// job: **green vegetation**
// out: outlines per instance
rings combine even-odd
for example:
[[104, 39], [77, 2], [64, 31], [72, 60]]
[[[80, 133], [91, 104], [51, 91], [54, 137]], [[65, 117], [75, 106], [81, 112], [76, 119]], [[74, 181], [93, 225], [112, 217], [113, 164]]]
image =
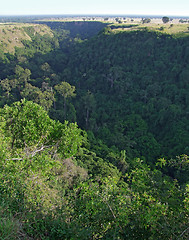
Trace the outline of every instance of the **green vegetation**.
[[151, 21], [151, 19], [149, 18], [144, 18], [146, 19], [142, 19], [142, 23], [144, 24], [145, 23], [150, 23]]
[[162, 19], [163, 23], [168, 23], [170, 19], [169, 18], [169, 17], [164, 16]]
[[19, 24], [16, 23], [12, 24], [0, 24], [0, 43], [1, 41], [0, 49], [1, 49], [5, 52], [14, 53], [15, 51], [15, 47], [19, 48], [24, 47], [23, 41], [29, 42], [33, 43], [36, 40], [37, 36], [40, 37], [45, 35], [52, 39], [53, 38], [53, 34], [51, 30], [46, 26], [34, 24]]
[[[0, 48], [0, 198], [0, 239], [55, 239], [85, 240], [92, 239], [141, 239], [184, 240], [189, 238], [188, 218], [189, 214], [189, 125], [188, 115], [189, 91], [189, 69], [188, 24], [155, 24], [149, 21], [135, 24], [101, 24], [84, 20], [79, 31], [76, 26], [80, 23], [72, 22], [68, 24], [57, 22], [48, 22], [48, 27], [43, 24], [24, 24], [2, 25], [2, 44], [7, 44], [7, 48]], [[13, 28], [20, 44], [13, 47], [11, 39]]]
[[173, 37], [184, 37], [189, 36], [188, 25], [189, 24], [162, 24], [148, 23], [144, 22], [143, 24], [132, 24], [134, 25], [126, 24], [112, 25], [111, 29], [115, 32], [121, 33], [119, 32], [124, 31], [135, 31], [144, 30], [154, 32], [160, 33], [159, 32], [163, 33], [167, 35], [168, 34], [172, 36]]

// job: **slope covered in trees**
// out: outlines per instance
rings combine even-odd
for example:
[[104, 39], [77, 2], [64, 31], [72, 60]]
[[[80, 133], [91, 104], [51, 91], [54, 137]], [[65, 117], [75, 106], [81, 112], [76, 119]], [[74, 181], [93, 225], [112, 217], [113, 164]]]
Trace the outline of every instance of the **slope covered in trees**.
[[165, 34], [162, 31], [130, 26], [124, 30], [110, 25], [92, 37], [92, 30], [96, 31], [98, 25], [87, 23], [86, 29], [83, 24], [81, 34], [76, 36], [71, 24], [70, 33], [66, 32], [69, 25], [60, 24], [52, 30], [53, 37], [34, 33], [32, 26], [25, 29], [31, 39], [22, 41], [23, 47], [15, 49], [15, 54], [2, 53], [0, 61], [0, 89], [1, 93], [0, 132], [0, 235], [2, 239], [119, 239], [187, 239], [189, 206], [188, 191], [189, 162], [187, 154], [189, 154], [189, 121], [188, 116], [189, 40], [187, 36]]
[[[69, 81], [76, 86], [78, 93], [78, 101], [82, 98], [83, 92], [90, 91], [90, 95], [94, 97], [95, 101], [90, 117], [91, 123], [88, 127], [105, 141], [124, 149], [130, 144], [136, 149], [139, 155], [156, 157], [161, 154], [171, 156], [183, 153], [188, 153], [188, 138], [189, 134], [187, 129], [188, 121], [187, 113], [188, 105], [188, 38], [177, 38], [175, 39], [168, 35], [145, 31], [125, 32], [121, 33], [107, 32], [106, 31], [89, 42], [83, 43], [83, 47], [79, 46], [78, 51], [74, 49], [74, 58], [72, 54], [69, 62], [71, 69], [72, 77]], [[78, 122], [84, 127], [86, 127], [85, 116], [82, 117], [79, 110]], [[84, 104], [82, 99], [80, 105]]]
[[[74, 124], [62, 123], [50, 119], [47, 113], [37, 104], [23, 100], [10, 106], [5, 106], [1, 111], [1, 131], [0, 142], [1, 149], [0, 176], [1, 212], [0, 233], [2, 239], [18, 239], [22, 237], [26, 239], [100, 239], [165, 239], [178, 238], [187, 239], [188, 201], [188, 188], [180, 188], [178, 181], [163, 174], [160, 169], [166, 165], [165, 159], [160, 159], [153, 170], [140, 159], [126, 160], [125, 152], [121, 152], [119, 159], [119, 165], [120, 171], [111, 163], [96, 156], [95, 152], [91, 151], [85, 133]], [[187, 171], [188, 157], [184, 155], [176, 159], [166, 162], [180, 171]]]

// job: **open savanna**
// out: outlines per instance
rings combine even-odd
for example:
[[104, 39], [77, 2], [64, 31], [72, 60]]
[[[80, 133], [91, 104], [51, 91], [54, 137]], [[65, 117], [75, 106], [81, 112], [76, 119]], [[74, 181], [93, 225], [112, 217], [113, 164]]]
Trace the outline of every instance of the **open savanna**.
[[178, 23], [176, 24], [168, 23], [164, 24], [156, 23], [136, 24], [129, 24], [125, 23], [127, 24], [116, 24], [112, 25], [114, 29], [113, 30], [114, 32], [127, 31], [131, 31], [146, 30], [159, 32], [171, 35], [178, 36], [189, 36], [189, 26], [188, 22], [187, 24]]

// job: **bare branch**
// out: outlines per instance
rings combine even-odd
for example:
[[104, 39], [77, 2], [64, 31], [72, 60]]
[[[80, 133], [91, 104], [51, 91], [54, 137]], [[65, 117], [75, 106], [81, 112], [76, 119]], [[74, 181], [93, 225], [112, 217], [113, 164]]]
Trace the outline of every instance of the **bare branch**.
[[186, 232], [189, 230], [189, 227], [185, 229], [179, 237], [179, 238], [183, 236], [185, 233]]
[[43, 151], [44, 149], [52, 147], [52, 145], [50, 146], [41, 146], [41, 148], [39, 149], [37, 149], [30, 153], [31, 157], [33, 157], [39, 152]]
[[[38, 149], [36, 149], [32, 151], [29, 150], [31, 149], [26, 148], [26, 152], [25, 150], [26, 154], [25, 152], [27, 158], [32, 157], [30, 158], [34, 157], [38, 152], [44, 151], [42, 150], [52, 147], [52, 145], [48, 146], [43, 146], [45, 145], [42, 146]], [[19, 161], [25, 159], [23, 158], [11, 158], [7, 159], [4, 160], [8, 161], [13, 160], [15, 161]]]
[[120, 225], [114, 212], [112, 208], [106, 199], [104, 199], [101, 195], [97, 193], [97, 194], [108, 207], [111, 212], [113, 217], [118, 223], [121, 230], [123, 231], [123, 229], [121, 225]]
[[7, 161], [14, 160], [15, 161], [19, 160], [23, 160], [23, 158], [12, 158], [8, 159], [4, 159]]

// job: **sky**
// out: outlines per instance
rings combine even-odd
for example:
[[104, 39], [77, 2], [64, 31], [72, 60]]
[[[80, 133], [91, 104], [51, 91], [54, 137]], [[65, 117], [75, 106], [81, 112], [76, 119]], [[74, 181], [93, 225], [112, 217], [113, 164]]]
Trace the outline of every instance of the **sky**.
[[189, 0], [131, 0], [2, 0], [0, 7], [0, 15], [49, 15], [53, 14], [62, 15], [66, 14], [81, 15], [79, 14], [86, 15], [136, 15], [140, 15], [179, 16], [185, 16], [189, 17]]

